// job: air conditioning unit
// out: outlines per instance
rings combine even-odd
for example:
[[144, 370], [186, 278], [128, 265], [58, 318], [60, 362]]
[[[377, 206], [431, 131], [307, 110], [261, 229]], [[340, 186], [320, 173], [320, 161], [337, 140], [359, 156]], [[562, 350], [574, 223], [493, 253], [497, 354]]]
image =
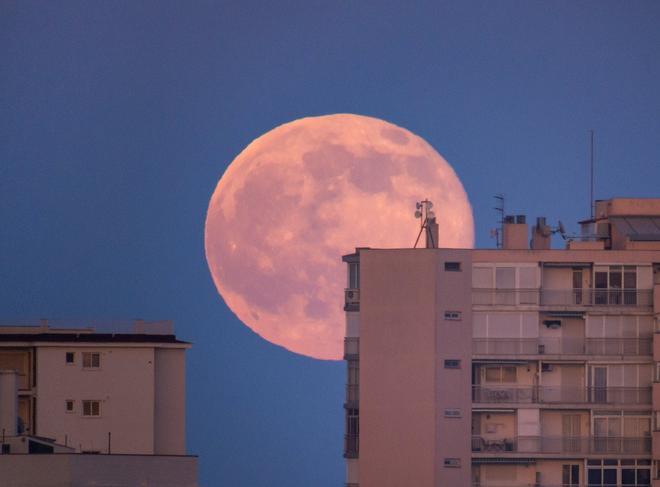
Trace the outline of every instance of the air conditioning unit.
[[547, 363], [543, 363], [542, 366], [541, 371], [544, 372], [552, 372], [554, 367], [553, 368], [553, 364]]
[[346, 289], [345, 292], [345, 304], [349, 305], [354, 304], [359, 304], [360, 300], [359, 299], [359, 289]]

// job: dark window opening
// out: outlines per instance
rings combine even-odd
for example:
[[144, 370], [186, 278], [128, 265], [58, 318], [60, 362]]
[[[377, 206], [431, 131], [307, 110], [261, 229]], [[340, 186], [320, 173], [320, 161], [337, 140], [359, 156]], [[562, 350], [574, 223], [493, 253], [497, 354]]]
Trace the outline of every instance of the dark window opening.
[[451, 369], [459, 369], [461, 361], [456, 359], [447, 359], [449, 360], [444, 360], [444, 368]]
[[461, 270], [461, 263], [459, 262], [446, 262], [445, 261], [444, 266], [445, 271], [454, 272], [460, 272]]

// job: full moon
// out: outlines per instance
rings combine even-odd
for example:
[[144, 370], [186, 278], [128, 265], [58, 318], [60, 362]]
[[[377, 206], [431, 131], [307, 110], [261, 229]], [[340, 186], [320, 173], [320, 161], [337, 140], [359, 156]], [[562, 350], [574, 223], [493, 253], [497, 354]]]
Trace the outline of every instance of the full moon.
[[451, 166], [424, 140], [405, 129], [379, 119], [349, 114], [335, 114], [301, 119], [279, 126], [253, 141], [235, 158], [219, 181], [210, 201], [205, 225], [205, 252], [214, 283], [226, 303], [242, 322], [262, 337], [293, 352], [320, 359], [337, 360], [342, 358], [344, 330], [343, 291], [347, 284], [346, 270], [340, 256], [353, 252], [356, 247], [389, 248], [412, 248], [420, 229], [420, 221], [414, 217], [415, 203], [427, 198], [433, 202], [439, 229], [439, 248], [471, 248], [474, 237], [472, 210], [463, 187]]

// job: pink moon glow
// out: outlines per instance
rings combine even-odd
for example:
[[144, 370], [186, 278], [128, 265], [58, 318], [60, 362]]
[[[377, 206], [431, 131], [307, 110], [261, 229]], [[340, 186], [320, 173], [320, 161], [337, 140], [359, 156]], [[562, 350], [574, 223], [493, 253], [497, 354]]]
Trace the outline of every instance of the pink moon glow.
[[391, 248], [412, 248], [419, 231], [419, 220], [414, 218], [415, 203], [427, 197], [433, 202], [440, 230], [439, 247], [471, 248], [474, 240], [472, 211], [462, 184], [449, 164], [424, 140], [404, 129], [378, 119], [348, 113], [301, 119], [282, 125], [259, 137], [244, 149], [228, 167], [214, 191], [208, 209], [205, 231], [206, 256], [215, 285], [227, 304], [240, 320], [265, 339], [294, 352], [316, 358], [335, 360], [342, 359], [344, 330], [343, 293], [347, 281], [345, 265], [340, 256], [353, 252], [356, 247]]

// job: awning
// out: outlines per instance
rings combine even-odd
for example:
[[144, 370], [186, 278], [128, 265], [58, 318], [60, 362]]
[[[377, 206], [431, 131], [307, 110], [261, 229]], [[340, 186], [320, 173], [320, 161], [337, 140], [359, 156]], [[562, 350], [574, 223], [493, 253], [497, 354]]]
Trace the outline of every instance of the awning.
[[486, 413], [515, 413], [516, 411], [515, 409], [507, 408], [498, 409], [496, 408], [473, 408], [472, 411], [473, 413], [477, 412], [481, 413], [485, 412]]
[[617, 232], [627, 236], [630, 240], [637, 241], [660, 241], [660, 217], [656, 216], [632, 216], [626, 217], [622, 216], [618, 217], [610, 217], [610, 221], [615, 227]]
[[542, 262], [542, 267], [549, 268], [590, 268], [593, 264], [590, 262]]
[[584, 318], [585, 312], [571, 311], [549, 311], [545, 312], [542, 312], [542, 314], [552, 317], [567, 318]]
[[511, 458], [494, 457], [490, 458], [472, 458], [472, 465], [481, 464], [519, 464], [524, 465], [535, 464], [538, 460], [534, 458]]

